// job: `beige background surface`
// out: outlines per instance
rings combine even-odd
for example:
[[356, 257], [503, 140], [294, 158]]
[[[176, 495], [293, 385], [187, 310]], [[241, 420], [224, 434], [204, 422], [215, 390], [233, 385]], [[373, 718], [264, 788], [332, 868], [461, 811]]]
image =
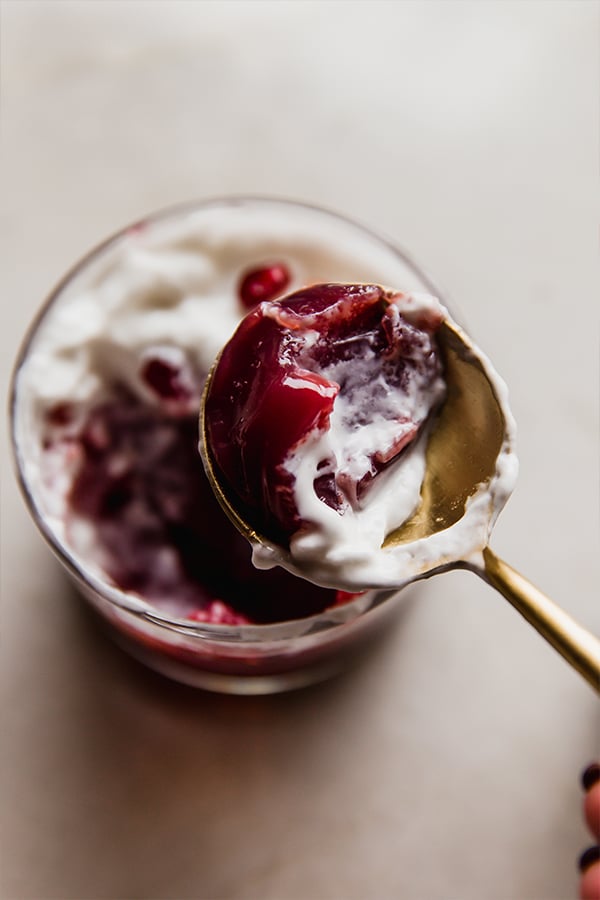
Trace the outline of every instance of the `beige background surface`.
[[[520, 431], [521, 481], [494, 534], [494, 548], [589, 627], [598, 630], [597, 313], [598, 4], [594, 2], [151, 2], [42, 1], [1, 4], [2, 255], [1, 367], [5, 383], [23, 332], [46, 292], [76, 258], [107, 233], [155, 208], [185, 199], [238, 192], [289, 196], [330, 206], [388, 234], [410, 250], [438, 280], [508, 382]], [[5, 898], [181, 898], [549, 900], [576, 896], [575, 857], [589, 843], [580, 820], [579, 771], [598, 749], [598, 710], [592, 692], [493, 591], [467, 573], [447, 575], [408, 593], [403, 617], [374, 655], [350, 674], [322, 687], [263, 700], [218, 697], [172, 685], [131, 662], [99, 635], [30, 522], [14, 484], [5, 443], [3, 453], [1, 896]]]

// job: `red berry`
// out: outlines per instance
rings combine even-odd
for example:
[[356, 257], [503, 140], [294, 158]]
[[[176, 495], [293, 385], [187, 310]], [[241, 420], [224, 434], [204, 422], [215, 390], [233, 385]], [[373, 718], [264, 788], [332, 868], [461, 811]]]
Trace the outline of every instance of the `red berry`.
[[73, 406], [69, 403], [63, 402], [54, 405], [47, 410], [46, 417], [48, 423], [55, 426], [65, 426], [71, 423], [74, 413]]
[[187, 400], [190, 392], [182, 381], [180, 370], [175, 366], [164, 359], [156, 358], [150, 358], [144, 364], [141, 371], [141, 377], [152, 390], [160, 397], [167, 400]]
[[246, 309], [251, 309], [259, 303], [273, 299], [284, 292], [290, 281], [290, 273], [286, 266], [280, 262], [266, 267], [257, 268], [245, 273], [240, 282], [239, 289], [240, 300]]
[[336, 598], [334, 606], [340, 606], [345, 604], [351, 602], [357, 598], [364, 595], [365, 592], [349, 592], [338, 590], [336, 593]]

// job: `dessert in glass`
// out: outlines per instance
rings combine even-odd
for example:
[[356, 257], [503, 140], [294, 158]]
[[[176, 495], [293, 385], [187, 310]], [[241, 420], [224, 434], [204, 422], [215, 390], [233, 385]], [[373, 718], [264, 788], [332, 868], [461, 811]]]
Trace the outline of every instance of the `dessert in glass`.
[[175, 207], [127, 227], [92, 251], [67, 274], [50, 296], [30, 330], [16, 363], [12, 393], [13, 445], [21, 488], [39, 529], [116, 641], [135, 657], [165, 675], [191, 685], [231, 693], [264, 693], [305, 685], [339, 672], [398, 608], [397, 592], [388, 590], [353, 592], [312, 584], [280, 568], [264, 571], [253, 567], [251, 547], [222, 512], [206, 478], [198, 450], [198, 417], [204, 384], [214, 360], [243, 317], [258, 304], [318, 283], [397, 284], [410, 293], [436, 292], [428, 278], [397, 247], [359, 225], [320, 208], [267, 198], [229, 198]]

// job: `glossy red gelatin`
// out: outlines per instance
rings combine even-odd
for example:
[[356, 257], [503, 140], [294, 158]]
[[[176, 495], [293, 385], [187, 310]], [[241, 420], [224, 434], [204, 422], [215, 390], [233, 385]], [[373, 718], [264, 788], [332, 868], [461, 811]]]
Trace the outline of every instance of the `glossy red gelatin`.
[[263, 303], [247, 316], [224, 349], [212, 377], [205, 408], [206, 436], [213, 464], [235, 508], [264, 535], [283, 545], [302, 524], [294, 497], [294, 477], [287, 464], [304, 442], [328, 431], [337, 397], [343, 401], [342, 425], [349, 435], [366, 428], [378, 415], [386, 420], [385, 443], [365, 449], [366, 468], [356, 475], [356, 468], [328, 455], [321, 458], [312, 487], [321, 501], [339, 512], [358, 505], [373, 478], [405, 449], [417, 435], [422, 422], [404, 401], [416, 387], [424, 396], [440, 376], [441, 366], [434, 335], [442, 317], [425, 306], [405, 318], [400, 311], [403, 295], [374, 285], [325, 284], [309, 287], [272, 303]]

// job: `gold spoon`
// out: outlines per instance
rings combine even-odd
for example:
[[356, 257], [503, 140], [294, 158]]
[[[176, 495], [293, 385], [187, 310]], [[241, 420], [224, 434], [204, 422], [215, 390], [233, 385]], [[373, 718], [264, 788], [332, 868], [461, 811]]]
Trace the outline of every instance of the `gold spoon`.
[[[506, 444], [509, 427], [499, 398], [480, 355], [463, 331], [446, 319], [436, 334], [444, 360], [447, 387], [447, 396], [429, 438], [426, 453], [426, 469], [419, 506], [409, 520], [386, 536], [381, 551], [394, 550], [431, 537], [455, 526], [466, 514], [469, 501], [495, 478], [499, 458]], [[469, 552], [465, 558], [455, 558], [444, 553], [434, 560], [428, 558], [406, 578], [398, 577], [403, 586], [412, 581], [454, 568], [465, 568], [476, 573], [501, 593], [524, 617], [596, 690], [600, 693], [600, 641], [511, 567], [495, 555], [485, 539], [475, 553]], [[221, 505], [236, 526], [251, 543], [274, 547], [240, 513], [226, 488], [220, 481], [213, 465], [206, 429], [203, 400], [200, 421], [200, 448], [209, 481]], [[284, 560], [290, 553], [278, 546], [278, 556]], [[205, 399], [210, 386], [210, 374], [203, 394]], [[489, 515], [490, 523], [497, 512], [490, 508]]]

